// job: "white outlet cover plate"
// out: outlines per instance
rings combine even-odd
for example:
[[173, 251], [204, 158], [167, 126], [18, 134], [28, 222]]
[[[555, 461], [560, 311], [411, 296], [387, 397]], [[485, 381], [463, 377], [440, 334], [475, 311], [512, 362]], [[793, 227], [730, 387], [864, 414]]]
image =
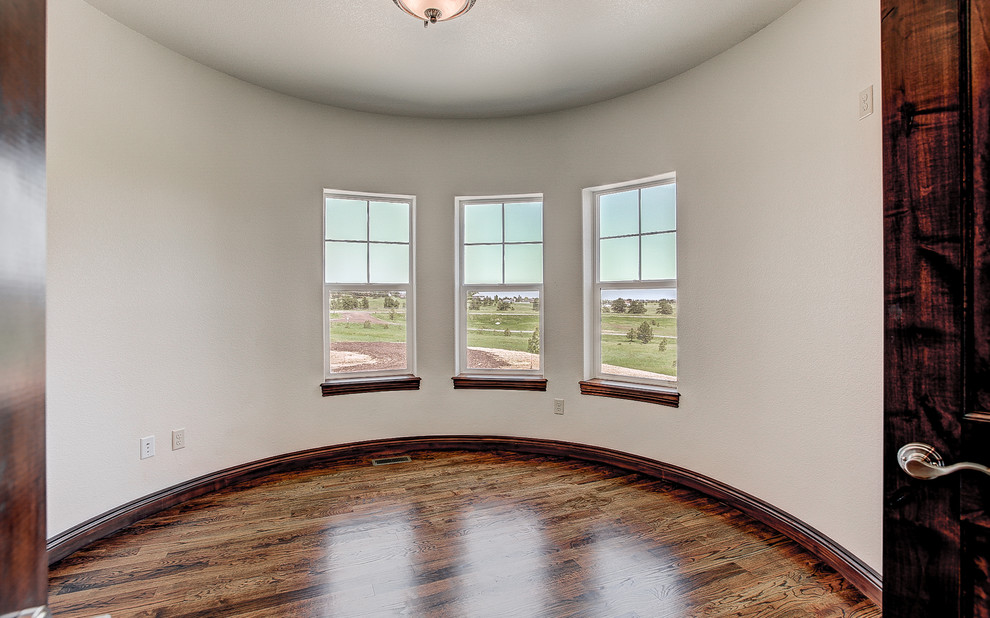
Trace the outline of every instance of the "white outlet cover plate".
[[873, 85], [871, 85], [859, 93], [859, 118], [862, 119], [872, 114], [874, 110], [873, 93]]
[[155, 456], [155, 440], [154, 436], [148, 436], [140, 439], [140, 459], [146, 459]]

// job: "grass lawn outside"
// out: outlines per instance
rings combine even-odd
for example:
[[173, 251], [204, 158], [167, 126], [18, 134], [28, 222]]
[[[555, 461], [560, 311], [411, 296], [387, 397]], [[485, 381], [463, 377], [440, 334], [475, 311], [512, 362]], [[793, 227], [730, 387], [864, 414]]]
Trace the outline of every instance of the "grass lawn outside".
[[[467, 347], [476, 348], [491, 348], [527, 352], [529, 339], [539, 326], [539, 312], [532, 309], [532, 303], [512, 303], [513, 309], [509, 311], [496, 312], [492, 306], [486, 306], [479, 310], [467, 310]], [[510, 332], [507, 337], [504, 333], [507, 328]]]
[[500, 312], [467, 311], [467, 327], [469, 331], [481, 329], [503, 331], [507, 328], [511, 331], [523, 331], [527, 333], [527, 337], [532, 334], [533, 330], [539, 326], [539, 314], [535, 312], [526, 313]]
[[489, 348], [527, 352], [528, 350], [528, 343], [531, 333], [510, 333], [509, 337], [501, 333], [469, 331], [467, 335], [467, 347], [474, 348]]
[[331, 321], [330, 326], [330, 335], [331, 341], [346, 342], [366, 342], [370, 341], [389, 342], [406, 342], [406, 328], [404, 322], [385, 324], [368, 324], [338, 321]]
[[631, 329], [636, 329], [644, 321], [649, 322], [653, 329], [654, 336], [666, 335], [671, 337], [676, 336], [676, 318], [670, 316], [610, 314], [602, 314], [602, 322], [601, 329], [603, 333], [624, 334]]
[[[675, 316], [662, 316], [651, 313], [637, 315], [602, 313], [602, 363], [631, 369], [676, 376], [677, 341]], [[515, 310], [495, 313], [491, 307], [467, 313], [467, 346], [473, 348], [487, 348], [527, 352], [529, 339], [539, 324], [539, 313], [532, 310], [532, 303], [513, 303]], [[406, 342], [405, 309], [395, 309], [394, 319], [389, 319], [390, 310], [384, 308], [384, 298], [369, 298], [369, 309], [362, 310], [383, 323], [348, 321], [339, 320], [346, 312], [331, 312], [330, 333], [332, 342]], [[638, 341], [629, 341], [624, 333], [637, 327], [647, 320], [653, 328], [654, 338], [650, 343], [644, 344]], [[661, 353], [658, 348], [662, 336], [667, 342], [666, 349]], [[510, 332], [508, 336], [503, 333], [507, 328]]]
[[675, 376], [677, 375], [676, 363], [677, 345], [677, 338], [668, 338], [665, 351], [659, 352], [659, 341], [656, 335], [651, 342], [645, 344], [638, 341], [631, 342], [623, 335], [602, 335], [602, 363], [627, 368]]

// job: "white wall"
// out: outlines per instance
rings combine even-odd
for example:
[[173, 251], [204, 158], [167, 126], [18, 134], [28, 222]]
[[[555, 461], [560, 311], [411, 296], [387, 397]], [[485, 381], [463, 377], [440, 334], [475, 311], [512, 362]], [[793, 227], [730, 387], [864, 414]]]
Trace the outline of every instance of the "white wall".
[[[806, 0], [778, 21], [728, 52], [664, 84], [610, 102], [561, 113], [501, 120], [445, 121], [376, 116], [309, 104], [248, 85], [167, 51], [77, 0], [49, 0], [49, 263], [48, 364], [49, 536], [139, 496], [212, 471], [284, 452], [357, 440], [421, 434], [501, 434], [563, 439], [633, 452], [707, 474], [768, 501], [821, 530], [879, 570], [881, 541], [881, 140], [879, 114], [857, 120], [857, 92], [880, 81], [878, 7], [856, 0]], [[678, 172], [680, 409], [581, 395], [581, 188], [673, 171]], [[417, 194], [420, 391], [321, 398], [321, 192], [322, 188]], [[465, 194], [545, 193], [547, 393], [453, 390], [453, 196]], [[139, 462], [138, 437], [157, 435], [158, 456]], [[171, 428], [186, 427], [188, 447], [174, 453], [167, 445]], [[554, 397], [567, 399], [567, 415], [551, 414]]]

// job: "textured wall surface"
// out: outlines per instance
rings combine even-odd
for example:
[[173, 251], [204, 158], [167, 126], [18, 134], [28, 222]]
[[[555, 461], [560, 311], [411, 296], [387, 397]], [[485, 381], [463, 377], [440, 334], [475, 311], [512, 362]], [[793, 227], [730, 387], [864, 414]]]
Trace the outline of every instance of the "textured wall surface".
[[[603, 104], [553, 114], [495, 120], [426, 120], [362, 114], [301, 102], [241, 82], [180, 57], [102, 15], [81, 0], [50, 2], [48, 419], [49, 536], [127, 501], [211, 471], [279, 453], [354, 440], [424, 434], [489, 434], [540, 437], [588, 443], [640, 454], [707, 474], [776, 505], [829, 535], [876, 569], [880, 568], [882, 399], [881, 140], [879, 114], [858, 120], [857, 93], [880, 78], [878, 8], [856, 0], [806, 0], [766, 29], [709, 62], [662, 84]], [[582, 395], [581, 188], [671, 172], [678, 172], [680, 409]], [[418, 373], [423, 379], [421, 391], [321, 398], [321, 192], [323, 188], [417, 195]], [[453, 391], [454, 196], [530, 192], [545, 193], [545, 333], [547, 392]], [[158, 456], [140, 462], [137, 439], [153, 433], [158, 439]], [[169, 430], [186, 427], [187, 448], [169, 451]], [[565, 416], [552, 415], [552, 399], [567, 400]]]

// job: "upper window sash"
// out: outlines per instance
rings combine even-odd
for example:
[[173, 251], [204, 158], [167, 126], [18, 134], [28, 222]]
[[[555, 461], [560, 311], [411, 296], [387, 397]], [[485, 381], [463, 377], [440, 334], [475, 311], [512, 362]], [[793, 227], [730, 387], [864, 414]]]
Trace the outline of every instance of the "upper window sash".
[[458, 198], [459, 226], [459, 283], [465, 285], [538, 285], [543, 283], [543, 236], [542, 195], [529, 195], [500, 198]]
[[594, 201], [594, 216], [593, 214], [595, 283], [676, 280], [676, 188], [674, 177], [656, 180], [633, 183], [599, 191], [591, 189]]
[[324, 281], [328, 284], [408, 284], [411, 280], [411, 259], [412, 200], [408, 197], [397, 196], [347, 194], [338, 192], [324, 194]]

